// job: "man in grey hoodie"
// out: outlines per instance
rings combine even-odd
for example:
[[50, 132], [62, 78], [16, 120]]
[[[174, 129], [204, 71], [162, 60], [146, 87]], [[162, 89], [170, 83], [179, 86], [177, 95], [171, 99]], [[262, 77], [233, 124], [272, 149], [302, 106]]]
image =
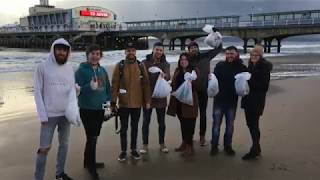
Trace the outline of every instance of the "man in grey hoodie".
[[67, 62], [70, 55], [71, 45], [65, 40], [61, 38], [53, 42], [48, 59], [37, 67], [34, 78], [34, 94], [38, 116], [41, 122], [40, 139], [40, 145], [38, 151], [37, 151], [36, 166], [34, 177], [35, 180], [43, 180], [45, 175], [45, 171], [47, 155], [51, 147], [54, 132], [57, 126], [59, 135], [58, 137], [59, 141], [56, 170], [56, 180], [73, 180], [64, 171], [68, 148], [68, 142], [70, 131], [70, 124], [65, 116], [65, 111], [68, 99], [68, 95], [70, 90], [75, 87], [74, 73], [71, 65], [67, 63]]

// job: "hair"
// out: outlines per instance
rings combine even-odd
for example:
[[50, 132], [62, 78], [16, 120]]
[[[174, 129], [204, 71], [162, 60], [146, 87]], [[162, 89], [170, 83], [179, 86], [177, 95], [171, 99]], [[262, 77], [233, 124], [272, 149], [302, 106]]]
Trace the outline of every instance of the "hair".
[[230, 46], [225, 49], [227, 51], [236, 50], [234, 51], [238, 52], [238, 49], [234, 46]]
[[179, 57], [177, 69], [180, 70], [182, 70], [183, 69], [180, 64], [182, 56], [185, 56], [187, 58], [188, 64], [187, 69], [186, 67], [187, 71], [191, 71], [193, 68], [190, 62], [189, 58], [188, 53], [182, 53], [182, 55], [181, 53]]
[[253, 52], [258, 54], [258, 56], [259, 54], [262, 59], [264, 52], [264, 47], [260, 44], [256, 44], [258, 45], [255, 45], [253, 49], [252, 49], [250, 53], [254, 53]]
[[88, 46], [86, 50], [86, 56], [88, 60], [88, 58], [90, 53], [94, 51], [100, 51], [100, 55], [102, 58], [103, 54], [102, 50], [100, 46], [96, 44], [91, 44], [93, 45]]
[[157, 43], [154, 43], [153, 48], [155, 48], [157, 46], [163, 47], [164, 49], [164, 47], [163, 43], [159, 42], [155, 42]]
[[54, 47], [54, 49], [59, 48], [63, 49], [67, 51], [71, 50], [70, 49], [70, 47], [64, 44], [55, 44]]

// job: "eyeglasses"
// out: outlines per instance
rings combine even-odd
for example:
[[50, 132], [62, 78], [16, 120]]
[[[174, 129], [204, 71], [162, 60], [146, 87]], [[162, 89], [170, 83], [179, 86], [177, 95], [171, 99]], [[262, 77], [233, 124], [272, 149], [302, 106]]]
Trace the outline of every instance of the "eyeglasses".
[[250, 56], [252, 56], [257, 57], [261, 55], [256, 54], [250, 54]]

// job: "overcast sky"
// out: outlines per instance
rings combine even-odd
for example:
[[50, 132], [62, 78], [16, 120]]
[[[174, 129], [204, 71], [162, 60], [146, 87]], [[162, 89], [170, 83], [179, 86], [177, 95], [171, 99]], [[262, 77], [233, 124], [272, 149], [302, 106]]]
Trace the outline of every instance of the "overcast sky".
[[[253, 8], [253, 12], [267, 12], [280, 11], [301, 10], [320, 9], [320, 0], [49, 0], [50, 4], [60, 8], [70, 8], [82, 5], [91, 5], [104, 7], [114, 11], [118, 16], [120, 20], [129, 21], [143, 20], [162, 19], [186, 17], [212, 16], [225, 15], [245, 15], [250, 14]], [[28, 15], [28, 7], [39, 4], [39, 0], [1, 0], [2, 4], [0, 10], [0, 24], [6, 24], [18, 21], [19, 17]]]

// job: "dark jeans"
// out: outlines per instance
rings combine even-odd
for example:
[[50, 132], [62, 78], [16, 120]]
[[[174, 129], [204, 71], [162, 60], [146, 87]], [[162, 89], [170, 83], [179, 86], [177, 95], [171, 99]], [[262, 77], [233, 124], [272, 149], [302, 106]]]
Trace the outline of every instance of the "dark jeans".
[[104, 118], [104, 110], [94, 110], [80, 109], [80, 114], [86, 134], [86, 142], [84, 154], [84, 165], [88, 166], [90, 168], [95, 169], [96, 159], [96, 146], [98, 137], [100, 134], [101, 129]]
[[[154, 109], [150, 108], [152, 109], [143, 109], [143, 119], [142, 134], [143, 145], [148, 145], [149, 141], [149, 127], [151, 119], [152, 111]], [[165, 121], [165, 116], [166, 108], [155, 108], [156, 110], [158, 123], [159, 125], [158, 131], [159, 135], [159, 144], [164, 144], [165, 132], [166, 128]]]
[[259, 121], [260, 115], [256, 112], [255, 112], [245, 109], [245, 114], [247, 125], [249, 129], [252, 140], [252, 150], [256, 150], [260, 151], [260, 136]]
[[200, 133], [199, 131], [200, 136], [205, 136], [206, 132], [206, 128], [207, 122], [206, 114], [208, 101], [208, 96], [206, 91], [199, 91], [198, 94], [198, 99], [200, 115]]
[[119, 111], [120, 117], [121, 127], [120, 131], [121, 149], [123, 151], [127, 151], [127, 134], [129, 119], [129, 115], [131, 118], [131, 150], [136, 150], [137, 139], [138, 133], [138, 126], [141, 112], [141, 108], [119, 108], [118, 113]]
[[224, 146], [228, 146], [232, 144], [232, 140], [234, 129], [234, 123], [236, 112], [236, 107], [230, 107], [214, 106], [213, 111], [213, 117], [212, 136], [212, 140], [211, 144], [214, 146], [218, 146], [219, 142], [220, 133], [220, 129], [222, 122], [223, 116], [225, 116], [226, 122], [226, 128], [224, 136]]
[[193, 143], [193, 137], [195, 129], [196, 119], [197, 118], [183, 118], [180, 116], [178, 116], [179, 120], [180, 120], [182, 136], [183, 141], [185, 144], [192, 145]]

